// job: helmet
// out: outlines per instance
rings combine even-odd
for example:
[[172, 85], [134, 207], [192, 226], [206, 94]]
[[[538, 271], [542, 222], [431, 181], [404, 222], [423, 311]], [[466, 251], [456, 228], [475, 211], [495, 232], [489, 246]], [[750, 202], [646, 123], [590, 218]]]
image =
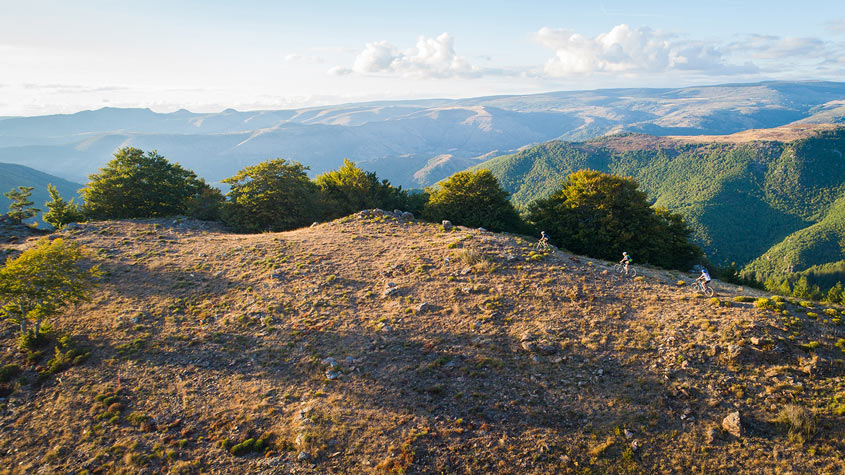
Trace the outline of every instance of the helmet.
[[623, 250], [623, 256], [627, 256], [628, 255], [626, 251], [625, 253]]
[[702, 273], [707, 273], [707, 272], [706, 268], [702, 267], [701, 270]]

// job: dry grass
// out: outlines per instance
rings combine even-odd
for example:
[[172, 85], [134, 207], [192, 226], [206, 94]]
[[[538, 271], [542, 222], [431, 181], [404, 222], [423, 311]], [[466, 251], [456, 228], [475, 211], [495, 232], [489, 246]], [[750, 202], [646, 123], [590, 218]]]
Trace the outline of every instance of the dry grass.
[[[35, 370], [53, 355], [31, 362], [16, 350], [0, 352], [0, 367], [19, 365], [4, 372], [0, 409], [0, 460], [15, 473], [43, 472], [286, 473], [370, 473], [384, 471], [416, 473], [564, 473], [571, 470], [599, 473], [750, 473], [788, 471], [842, 472], [845, 417], [840, 411], [843, 325], [807, 317], [799, 305], [780, 301], [791, 317], [758, 308], [718, 282], [719, 307], [674, 285], [679, 276], [645, 268], [642, 281], [619, 280], [604, 272], [608, 264], [556, 251], [534, 260], [524, 239], [461, 229], [444, 234], [437, 225], [355, 217], [287, 233], [236, 236], [197, 222], [147, 221], [90, 223], [66, 234], [98, 255], [107, 274], [91, 301], [54, 319], [53, 328], [92, 352], [88, 359], [38, 382]], [[764, 429], [786, 403], [820, 411], [812, 452], [771, 450], [785, 436]], [[720, 438], [704, 446], [699, 435], [736, 409], [751, 428], [742, 444]], [[6, 348], [14, 348], [15, 326], [2, 325], [0, 339]], [[810, 356], [800, 344], [819, 342]], [[619, 426], [636, 434], [631, 441], [619, 433]]]

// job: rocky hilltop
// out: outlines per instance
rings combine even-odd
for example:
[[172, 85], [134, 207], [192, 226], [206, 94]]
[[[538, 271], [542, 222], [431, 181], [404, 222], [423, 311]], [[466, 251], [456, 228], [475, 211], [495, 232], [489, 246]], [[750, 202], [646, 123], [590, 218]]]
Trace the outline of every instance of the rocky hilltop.
[[[230, 234], [212, 224], [180, 220], [90, 222], [55, 235], [84, 244], [105, 273], [90, 302], [68, 310], [51, 322], [55, 340], [39, 354], [16, 349], [16, 325], [2, 324], [0, 362], [4, 367], [0, 398], [0, 473], [606, 473], [840, 473], [845, 470], [845, 399], [842, 309], [785, 300], [759, 300], [746, 289], [715, 282], [716, 298], [699, 298], [689, 289], [690, 276], [642, 267], [637, 278], [622, 278], [605, 262], [557, 251], [537, 252], [522, 237], [457, 227], [447, 232], [441, 226], [370, 212], [290, 232], [253, 235]], [[33, 239], [4, 246], [22, 249], [35, 243]]]

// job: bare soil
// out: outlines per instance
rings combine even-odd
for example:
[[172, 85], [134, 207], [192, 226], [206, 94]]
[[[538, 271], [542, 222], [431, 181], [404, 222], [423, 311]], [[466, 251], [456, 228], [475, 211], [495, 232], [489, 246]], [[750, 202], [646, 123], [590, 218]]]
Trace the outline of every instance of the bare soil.
[[[523, 237], [459, 228], [448, 233], [435, 224], [361, 215], [290, 232], [253, 235], [230, 234], [210, 224], [181, 219], [86, 223], [57, 235], [83, 244], [106, 272], [91, 300], [51, 320], [54, 338], [65, 335], [90, 356], [53, 375], [44, 371], [56, 343], [46, 345], [42, 359], [16, 349], [16, 325], [0, 324], [0, 364], [18, 364], [24, 371], [6, 384], [0, 407], [0, 472], [5, 473], [575, 473], [845, 473], [845, 397], [842, 308], [783, 302], [779, 311], [757, 309], [752, 302], [734, 302], [733, 297], [762, 294], [715, 281], [716, 298], [701, 298], [691, 293], [689, 275], [642, 267], [636, 280], [613, 274], [608, 263], [555, 250], [537, 255]], [[789, 404], [804, 410], [814, 429], [790, 435], [777, 416]], [[738, 410], [742, 432], [737, 437], [722, 428], [723, 419]], [[261, 440], [258, 448], [233, 448], [248, 439]]]

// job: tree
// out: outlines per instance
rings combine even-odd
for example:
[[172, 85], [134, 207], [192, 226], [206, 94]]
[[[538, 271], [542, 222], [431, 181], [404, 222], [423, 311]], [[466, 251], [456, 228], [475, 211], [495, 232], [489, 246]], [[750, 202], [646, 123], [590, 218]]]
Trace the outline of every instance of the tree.
[[178, 164], [173, 164], [155, 151], [145, 153], [141, 150], [129, 147], [125, 147], [116, 152], [113, 159], [97, 173], [89, 176], [90, 182], [80, 191], [85, 202], [83, 210], [86, 216], [97, 219], [119, 219], [168, 216], [185, 213], [191, 200], [209, 187], [191, 171], [183, 168]]
[[60, 195], [56, 187], [52, 184], [48, 184], [48, 190], [51, 200], [44, 203], [48, 210], [43, 216], [44, 221], [58, 229], [60, 229], [67, 224], [80, 221], [84, 218], [78, 206], [72, 198], [70, 202], [65, 201]]
[[34, 322], [33, 332], [37, 337], [42, 320], [54, 315], [66, 305], [85, 300], [94, 280], [100, 273], [97, 267], [84, 265], [85, 253], [81, 246], [72, 241], [66, 241], [60, 238], [50, 240], [44, 237], [32, 248], [25, 251], [17, 258], [9, 259], [0, 271], [0, 301], [2, 305], [0, 315], [20, 325], [21, 335], [27, 334], [27, 321]]
[[564, 180], [560, 189], [547, 198], [534, 201], [528, 207], [528, 218], [538, 229], [547, 231], [554, 243], [576, 253], [607, 259], [618, 259], [624, 250], [628, 252], [638, 261], [647, 262], [666, 267], [682, 268], [693, 263], [704, 255], [700, 249], [689, 242], [691, 231], [680, 215], [674, 214], [664, 209], [650, 207], [646, 194], [640, 191], [635, 180], [590, 170], [581, 170], [571, 174]]
[[9, 206], [9, 211], [7, 214], [15, 223], [22, 224], [23, 220], [28, 219], [36, 215], [41, 210], [31, 207], [34, 203], [28, 200], [34, 187], [24, 186], [19, 186], [3, 194], [13, 202]]
[[524, 223], [508, 198], [509, 194], [501, 188], [497, 179], [489, 170], [480, 170], [476, 172], [465, 171], [456, 173], [440, 184], [439, 189], [430, 191], [430, 198], [424, 209], [424, 216], [431, 221], [449, 220], [456, 224], [472, 227], [483, 227], [492, 231], [507, 231], [518, 232], [524, 229]]
[[231, 226], [240, 231], [248, 232], [279, 231], [292, 229], [309, 224], [319, 218], [318, 197], [319, 189], [306, 175], [307, 168], [301, 164], [283, 159], [274, 159], [241, 170], [234, 176], [222, 181], [232, 187], [226, 195], [228, 199], [224, 219]]
[[386, 180], [380, 181], [374, 172], [366, 172], [349, 160], [345, 158], [343, 166], [336, 170], [319, 175], [315, 181], [319, 187], [324, 199], [324, 218], [332, 219], [348, 215], [364, 209], [381, 208], [390, 210], [395, 208], [408, 209], [409, 195], [399, 187], [394, 187]]
[[841, 281], [837, 281], [837, 283], [829, 289], [826, 295], [826, 300], [833, 304], [840, 304], [845, 296], [845, 292], [843, 292], [843, 286]]

